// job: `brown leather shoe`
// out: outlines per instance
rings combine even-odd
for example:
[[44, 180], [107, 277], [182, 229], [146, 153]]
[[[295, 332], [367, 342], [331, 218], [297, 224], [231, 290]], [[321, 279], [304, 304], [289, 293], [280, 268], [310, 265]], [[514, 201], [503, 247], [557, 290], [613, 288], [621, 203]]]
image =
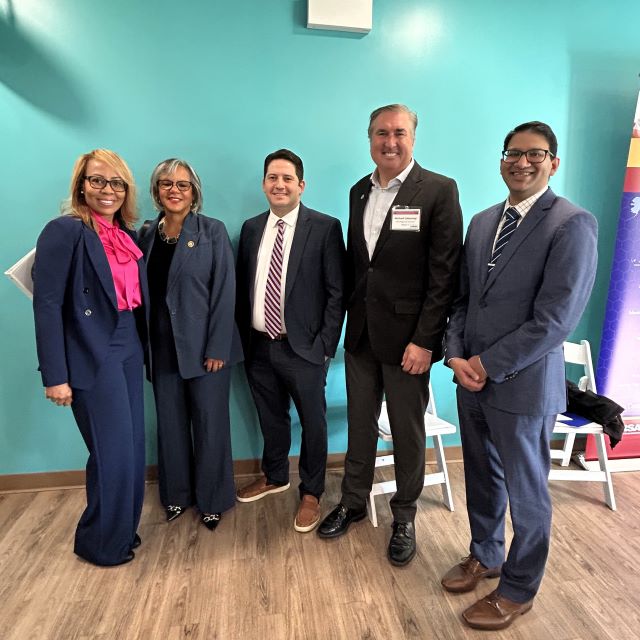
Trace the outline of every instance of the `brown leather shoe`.
[[302, 498], [297, 514], [294, 521], [294, 529], [299, 532], [309, 532], [316, 528], [320, 520], [320, 509], [318, 499], [311, 495], [305, 494]]
[[238, 490], [236, 497], [239, 502], [250, 502], [258, 500], [270, 494], [273, 494], [285, 491], [290, 487], [290, 483], [283, 485], [278, 485], [268, 484], [266, 477], [263, 476], [246, 486]]
[[473, 555], [469, 555], [447, 572], [441, 580], [441, 584], [445, 590], [455, 593], [461, 593], [470, 591], [476, 588], [481, 579], [498, 577], [500, 575], [501, 567], [487, 568], [478, 561]]
[[532, 608], [533, 600], [522, 603], [516, 603], [500, 595], [494, 590], [493, 592], [478, 601], [462, 613], [462, 616], [467, 625], [475, 629], [490, 630], [498, 630], [506, 628], [519, 616], [524, 614]]

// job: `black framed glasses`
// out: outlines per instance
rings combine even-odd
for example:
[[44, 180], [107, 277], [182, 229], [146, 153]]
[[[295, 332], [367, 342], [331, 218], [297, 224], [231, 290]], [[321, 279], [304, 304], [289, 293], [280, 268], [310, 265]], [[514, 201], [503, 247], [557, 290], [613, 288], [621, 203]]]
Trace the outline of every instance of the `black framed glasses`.
[[524, 154], [528, 162], [534, 164], [542, 163], [546, 158], [548, 154], [552, 160], [555, 157], [553, 153], [548, 150], [542, 149], [531, 149], [524, 151], [516, 149], [507, 149], [502, 152], [502, 160], [506, 163], [517, 163]]
[[175, 182], [171, 180], [166, 179], [162, 179], [157, 181], [158, 187], [163, 190], [169, 190], [175, 185], [179, 191], [184, 192], [189, 191], [192, 187], [192, 183], [189, 181], [180, 180]]
[[89, 176], [84, 176], [84, 179], [87, 180], [92, 187], [98, 189], [103, 189], [108, 183], [115, 192], [123, 192], [127, 190], [128, 186], [124, 180], [118, 178], [110, 179], [110, 180], [98, 175], [93, 175]]

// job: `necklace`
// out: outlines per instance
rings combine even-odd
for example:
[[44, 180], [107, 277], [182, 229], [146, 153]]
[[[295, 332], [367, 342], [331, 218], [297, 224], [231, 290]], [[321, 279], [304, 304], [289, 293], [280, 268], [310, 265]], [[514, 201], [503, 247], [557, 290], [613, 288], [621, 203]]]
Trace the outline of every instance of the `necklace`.
[[164, 218], [158, 223], [158, 232], [161, 239], [164, 242], [171, 245], [176, 244], [180, 236], [180, 232], [174, 236], [167, 236], [164, 230], [165, 222]]

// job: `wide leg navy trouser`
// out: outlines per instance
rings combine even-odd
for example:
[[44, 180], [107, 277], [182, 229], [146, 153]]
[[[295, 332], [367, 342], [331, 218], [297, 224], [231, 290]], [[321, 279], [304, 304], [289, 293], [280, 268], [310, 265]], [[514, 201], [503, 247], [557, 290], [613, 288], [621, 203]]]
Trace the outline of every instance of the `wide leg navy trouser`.
[[152, 341], [153, 383], [157, 417], [159, 486], [160, 500], [165, 507], [172, 505], [187, 507], [195, 503], [200, 513], [220, 513], [228, 510], [235, 505], [235, 494], [230, 429], [229, 400], [231, 369], [226, 367], [217, 372], [207, 373], [204, 368], [202, 376], [186, 379], [180, 375], [174, 338], [168, 314], [164, 311], [156, 314], [153, 320]]
[[77, 526], [74, 552], [92, 563], [102, 565], [120, 564], [130, 552], [139, 522], [144, 498], [145, 448], [143, 393], [143, 354], [133, 313], [128, 311], [119, 312], [118, 324], [111, 341], [107, 356], [98, 371], [94, 385], [88, 390], [73, 389], [72, 411], [89, 452], [86, 468], [87, 506]]

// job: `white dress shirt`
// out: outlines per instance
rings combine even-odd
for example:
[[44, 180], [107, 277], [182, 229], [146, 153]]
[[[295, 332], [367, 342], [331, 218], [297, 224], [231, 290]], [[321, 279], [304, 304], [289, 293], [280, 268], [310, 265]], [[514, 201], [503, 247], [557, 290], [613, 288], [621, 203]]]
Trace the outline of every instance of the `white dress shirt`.
[[257, 331], [266, 332], [264, 311], [266, 286], [273, 247], [278, 233], [278, 221], [283, 220], [285, 224], [283, 243], [283, 258], [280, 295], [280, 307], [281, 333], [287, 333], [284, 318], [284, 304], [287, 270], [291, 246], [299, 211], [299, 205], [281, 218], [270, 211], [265, 227], [258, 252], [254, 290], [254, 301], [252, 313], [252, 327]]
[[413, 157], [408, 166], [396, 177], [390, 180], [386, 188], [381, 187], [377, 174], [377, 168], [370, 177], [372, 186], [364, 212], [363, 223], [365, 240], [370, 259], [373, 253], [389, 209], [402, 185], [415, 163]]
[[495, 245], [500, 232], [506, 221], [506, 218], [504, 214], [508, 208], [513, 207], [521, 215], [516, 224], [516, 228], [519, 226], [526, 215], [530, 210], [538, 199], [549, 189], [548, 184], [545, 188], [526, 199], [515, 205], [511, 205], [509, 202], [509, 198], [506, 199], [503, 209], [503, 213], [494, 238], [492, 253], [495, 249]]

